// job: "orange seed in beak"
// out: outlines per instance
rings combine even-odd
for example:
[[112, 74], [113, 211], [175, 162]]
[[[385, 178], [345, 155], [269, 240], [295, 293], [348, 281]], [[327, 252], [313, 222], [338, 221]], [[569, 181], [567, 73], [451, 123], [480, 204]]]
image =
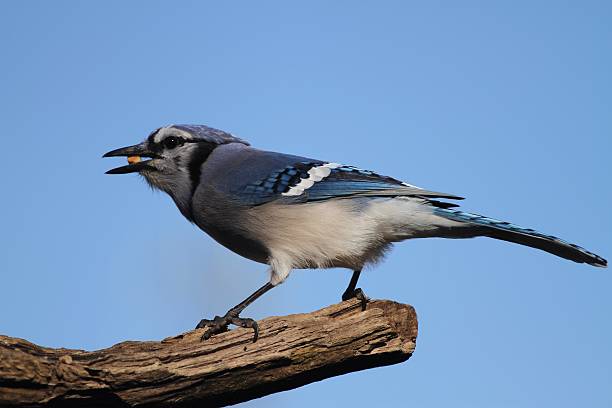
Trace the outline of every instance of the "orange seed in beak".
[[141, 157], [139, 156], [129, 156], [127, 159], [127, 160], [129, 164], [133, 164], [137, 163], [141, 161]]

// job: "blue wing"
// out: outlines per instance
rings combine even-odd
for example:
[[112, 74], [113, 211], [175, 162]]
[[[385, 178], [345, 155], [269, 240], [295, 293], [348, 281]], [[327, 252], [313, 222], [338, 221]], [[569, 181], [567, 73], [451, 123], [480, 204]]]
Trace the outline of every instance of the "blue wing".
[[[251, 205], [259, 205], [276, 200], [282, 200], [288, 204], [321, 201], [330, 199], [360, 196], [411, 196], [427, 198], [463, 199], [454, 195], [425, 190], [402, 182], [396, 179], [365, 170], [350, 166], [318, 161], [303, 161], [285, 167], [271, 173], [266, 177], [246, 185], [240, 193], [241, 197]], [[451, 203], [443, 206], [453, 206]]]

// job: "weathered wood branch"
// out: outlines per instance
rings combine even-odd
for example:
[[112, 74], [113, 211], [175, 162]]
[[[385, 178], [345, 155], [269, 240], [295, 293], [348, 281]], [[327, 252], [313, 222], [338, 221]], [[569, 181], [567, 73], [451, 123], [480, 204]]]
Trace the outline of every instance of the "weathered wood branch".
[[104, 407], [195, 407], [222, 406], [245, 401], [349, 372], [402, 362], [410, 357], [415, 347], [417, 332], [417, 321], [414, 309], [410, 306], [388, 301], [372, 301], [365, 312], [361, 311], [358, 300], [350, 300], [311, 313], [267, 318], [260, 322], [260, 339], [252, 344], [252, 330], [237, 329], [216, 336], [206, 341], [200, 341], [201, 331], [193, 331], [158, 342], [124, 342], [107, 349], [90, 352], [79, 350], [44, 348], [21, 339], [0, 336], [0, 406], [59, 407], [69, 406]]

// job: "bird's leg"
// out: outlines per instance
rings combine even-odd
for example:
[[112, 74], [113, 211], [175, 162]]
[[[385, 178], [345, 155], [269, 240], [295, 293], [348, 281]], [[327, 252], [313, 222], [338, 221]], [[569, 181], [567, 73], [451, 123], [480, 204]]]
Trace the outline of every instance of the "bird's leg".
[[367, 303], [369, 299], [365, 294], [361, 288], [356, 288], [357, 283], [361, 272], [361, 270], [354, 270], [352, 276], [348, 286], [342, 296], [342, 300], [345, 301], [354, 298], [360, 299], [361, 303], [362, 310], [366, 310]]
[[224, 332], [228, 330], [228, 325], [231, 324], [247, 328], [253, 328], [254, 332], [253, 342], [257, 341], [259, 333], [257, 323], [255, 320], [248, 318], [240, 318], [239, 315], [243, 310], [258, 298], [275, 286], [268, 282], [243, 301], [229, 310], [224, 316], [215, 316], [215, 318], [211, 320], [207, 319], [202, 319], [196, 327], [196, 329], [207, 328], [206, 332], [202, 335], [201, 340], [208, 340], [212, 335]]

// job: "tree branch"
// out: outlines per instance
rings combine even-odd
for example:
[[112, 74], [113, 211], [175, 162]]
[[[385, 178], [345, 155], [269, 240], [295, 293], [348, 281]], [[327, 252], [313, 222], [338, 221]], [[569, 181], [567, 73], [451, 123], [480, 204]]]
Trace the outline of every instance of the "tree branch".
[[236, 329], [200, 342], [201, 331], [193, 331], [158, 342], [124, 342], [107, 349], [91, 352], [79, 350], [44, 348], [21, 339], [0, 336], [0, 406], [62, 407], [69, 406], [108, 407], [186, 407], [221, 406], [245, 401], [353, 371], [403, 362], [411, 356], [416, 344], [417, 321], [414, 309], [410, 306], [388, 301], [372, 301], [365, 312], [361, 312], [358, 300], [350, 300], [311, 313], [267, 318], [260, 322], [260, 339], [252, 344], [252, 330]]

